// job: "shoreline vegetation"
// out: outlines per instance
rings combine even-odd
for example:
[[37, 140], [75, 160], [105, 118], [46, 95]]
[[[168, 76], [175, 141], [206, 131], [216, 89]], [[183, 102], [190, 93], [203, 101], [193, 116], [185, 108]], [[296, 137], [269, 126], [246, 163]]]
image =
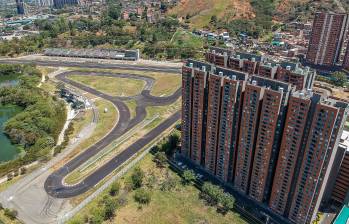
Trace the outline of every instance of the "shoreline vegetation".
[[18, 83], [15, 87], [9, 86], [0, 88], [0, 105], [15, 105], [20, 107], [24, 110], [17, 114], [6, 122], [4, 126], [4, 133], [8, 136], [12, 143], [20, 148], [24, 153], [18, 158], [4, 163], [0, 163], [0, 176], [3, 176], [10, 172], [15, 170], [22, 166], [38, 160], [46, 160], [50, 158], [52, 150], [56, 143], [60, 132], [65, 122], [66, 114], [64, 103], [55, 96], [53, 96], [37, 86], [41, 79], [41, 72], [33, 65], [0, 65], [0, 77], [5, 76], [10, 76], [18, 78]]

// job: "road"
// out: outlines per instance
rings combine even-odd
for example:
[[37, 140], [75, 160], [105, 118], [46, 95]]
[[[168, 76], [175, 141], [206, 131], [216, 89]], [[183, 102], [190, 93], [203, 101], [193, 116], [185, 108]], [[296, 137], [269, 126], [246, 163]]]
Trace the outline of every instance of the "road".
[[37, 60], [21, 59], [13, 59], [7, 58], [5, 59], [0, 59], [0, 63], [9, 64], [35, 64], [41, 66], [64, 67], [72, 67], [87, 68], [110, 69], [125, 69], [141, 71], [163, 72], [170, 73], [181, 73], [180, 68], [176, 67], [167, 67], [151, 66], [128, 64], [109, 64], [105, 63], [85, 62], [81, 62], [63, 61], [65, 60], [63, 57], [61, 61], [45, 60], [35, 59]]
[[[61, 81], [97, 96], [110, 101], [119, 109], [119, 121], [109, 134], [95, 144], [54, 172], [47, 178], [44, 185], [46, 192], [51, 196], [57, 198], [70, 198], [84, 193], [90, 189], [142, 149], [154, 139], [180, 119], [180, 113], [177, 112], [147, 134], [124, 150], [79, 183], [72, 186], [68, 186], [64, 185], [63, 181], [66, 176], [104, 148], [145, 119], [147, 106], [155, 106], [168, 105], [174, 103], [181, 95], [181, 89], [178, 89], [173, 95], [166, 97], [157, 97], [150, 94], [151, 89], [155, 80], [149, 77], [129, 74], [119, 74], [103, 72], [75, 72], [66, 72], [59, 74], [56, 78]], [[104, 76], [125, 78], [138, 79], [143, 79], [146, 83], [145, 88], [140, 95], [131, 97], [137, 102], [136, 115], [133, 119], [130, 119], [130, 112], [123, 100], [129, 99], [130, 97], [114, 97], [69, 79], [67, 77], [72, 74], [95, 76]], [[61, 64], [58, 66], [68, 66]]]

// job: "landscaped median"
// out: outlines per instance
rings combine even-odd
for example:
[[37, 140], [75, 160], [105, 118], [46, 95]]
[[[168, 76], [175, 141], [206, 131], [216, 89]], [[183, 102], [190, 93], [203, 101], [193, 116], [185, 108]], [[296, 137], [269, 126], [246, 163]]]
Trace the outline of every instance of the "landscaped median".
[[128, 78], [113, 77], [99, 76], [94, 76], [78, 75], [72, 74], [74, 75], [69, 75], [69, 79], [88, 86], [100, 91], [106, 94], [113, 96], [119, 96], [123, 97], [139, 95], [143, 89], [145, 85], [145, 81]]

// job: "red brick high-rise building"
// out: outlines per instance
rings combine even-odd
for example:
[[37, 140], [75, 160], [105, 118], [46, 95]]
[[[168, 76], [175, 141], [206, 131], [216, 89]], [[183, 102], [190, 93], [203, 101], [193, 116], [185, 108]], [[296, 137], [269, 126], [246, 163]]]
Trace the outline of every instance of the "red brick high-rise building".
[[319, 65], [332, 66], [339, 62], [342, 47], [345, 36], [348, 23], [348, 18], [347, 14], [342, 14], [326, 13], [320, 12], [316, 13], [313, 25], [312, 33], [310, 39], [306, 60], [310, 63], [315, 65]]
[[277, 163], [277, 167], [272, 188], [272, 192], [269, 205], [272, 210], [281, 215], [285, 214], [290, 192], [295, 169], [302, 144], [302, 139], [311, 103], [311, 96], [302, 92], [296, 92], [290, 97], [283, 135], [279, 154], [279, 158]]
[[203, 149], [205, 145], [205, 128], [204, 130], [205, 122], [204, 120], [206, 112], [205, 97], [206, 93], [207, 77], [206, 67], [202, 67], [202, 70], [195, 69], [194, 71], [192, 89], [192, 98], [191, 103], [192, 101], [191, 116], [191, 140], [190, 157], [192, 161], [199, 165], [201, 164], [203, 159], [202, 157]]
[[[323, 200], [328, 194], [330, 174], [338, 165], [336, 161], [339, 138], [343, 129], [343, 125], [349, 110], [348, 104], [312, 92], [311, 88], [314, 77], [313, 71], [289, 63], [273, 64], [266, 64], [270, 68], [275, 68], [272, 76], [265, 77], [257, 74], [261, 65], [266, 63], [260, 58], [253, 58], [243, 54], [239, 57], [233, 57], [230, 53], [212, 52], [223, 56], [224, 66], [191, 60], [182, 68], [182, 95], [182, 152], [183, 156], [200, 166], [223, 183], [240, 193], [244, 197], [251, 199], [257, 204], [269, 207], [271, 214], [288, 220], [289, 223], [310, 223], [315, 217]], [[279, 80], [286, 76], [291, 77], [293, 72], [304, 80], [298, 86], [291, 81], [287, 83]], [[244, 60], [252, 62], [257, 61], [253, 74], [243, 69]], [[215, 56], [211, 53], [207, 60]], [[302, 85], [303, 89], [299, 90]]]
[[249, 192], [249, 195], [256, 200], [260, 202], [263, 202], [265, 194], [265, 188], [267, 180], [270, 162], [272, 151], [273, 144], [275, 139], [275, 131], [277, 130], [277, 126], [280, 112], [283, 95], [283, 89], [279, 88], [281, 89], [278, 91], [267, 89], [264, 92], [262, 109], [260, 117], [258, 132], [255, 149], [253, 165], [252, 164], [251, 180]]
[[337, 136], [332, 136], [339, 109], [330, 104], [321, 102], [316, 105], [314, 113], [312, 117], [312, 122], [307, 140], [305, 149], [302, 160], [301, 166], [294, 189], [294, 193], [288, 217], [291, 220], [296, 223], [309, 223], [315, 218], [316, 214], [314, 210], [319, 202], [323, 198], [319, 198], [320, 192], [319, 192], [322, 187], [327, 184], [326, 179], [322, 177], [325, 175], [323, 173], [328, 171], [328, 167], [330, 164], [325, 162], [325, 158], [334, 154], [333, 150], [337, 150], [330, 147], [332, 138]]
[[217, 148], [218, 138], [219, 138], [218, 134], [220, 119], [221, 92], [223, 79], [222, 74], [216, 75], [212, 74], [209, 76], [208, 99], [207, 117], [206, 138], [205, 163], [205, 167], [210, 173], [214, 175], [216, 170], [216, 164]]
[[253, 161], [254, 151], [256, 142], [261, 106], [262, 108], [262, 100], [264, 92], [264, 88], [256, 85], [258, 84], [255, 80], [253, 83], [246, 85], [244, 96], [240, 126], [240, 130], [238, 142], [238, 148], [236, 162], [236, 168], [235, 173], [234, 184], [235, 188], [241, 192], [246, 193], [248, 192], [250, 177]]

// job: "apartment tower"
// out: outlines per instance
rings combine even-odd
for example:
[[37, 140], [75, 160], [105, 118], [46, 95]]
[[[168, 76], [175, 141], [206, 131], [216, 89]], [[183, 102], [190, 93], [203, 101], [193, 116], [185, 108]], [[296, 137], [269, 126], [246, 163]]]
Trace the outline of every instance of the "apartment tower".
[[313, 25], [313, 27], [306, 57], [307, 62], [316, 65], [334, 66], [339, 61], [342, 47], [345, 36], [348, 23], [348, 16], [345, 14], [339, 14], [319, 12], [315, 14]]
[[[331, 173], [338, 168], [338, 144], [348, 112], [348, 104], [329, 97], [314, 93], [309, 89], [298, 90], [300, 86], [278, 80], [279, 71], [283, 70], [283, 76], [297, 74], [304, 79], [302, 85], [311, 87], [314, 74], [309, 69], [285, 64], [265, 64], [263, 74], [258, 75], [262, 61], [255, 64], [254, 75], [249, 69], [244, 72], [243, 65], [245, 60], [227, 53], [217, 51], [210, 54], [207, 59], [225, 66], [218, 65], [193, 60], [189, 60], [182, 70], [182, 155], [201, 167], [223, 183], [228, 185], [245, 197], [253, 200], [258, 204], [268, 206], [274, 215], [278, 215], [290, 223], [302, 223], [307, 224], [314, 220], [323, 200], [329, 196]], [[219, 54], [217, 58], [213, 53]], [[229, 69], [232, 67], [240, 69]]]

